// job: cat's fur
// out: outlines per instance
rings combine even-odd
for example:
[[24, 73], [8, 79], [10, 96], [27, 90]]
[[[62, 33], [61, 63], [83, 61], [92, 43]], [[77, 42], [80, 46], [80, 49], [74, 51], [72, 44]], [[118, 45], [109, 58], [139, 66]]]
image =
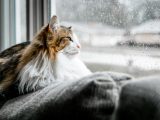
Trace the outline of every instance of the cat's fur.
[[20, 92], [25, 92], [34, 91], [38, 89], [46, 86], [58, 80], [65, 80], [78, 79], [91, 73], [81, 60], [79, 59], [78, 54], [80, 50], [80, 44], [76, 36], [73, 32], [71, 28], [72, 27], [59, 26], [57, 22], [57, 17], [55, 16], [54, 15], [48, 25], [43, 27], [40, 31], [34, 38], [31, 42], [27, 42], [16, 45], [0, 53], [0, 92], [4, 91], [14, 84], [14, 83], [18, 81], [18, 88]]

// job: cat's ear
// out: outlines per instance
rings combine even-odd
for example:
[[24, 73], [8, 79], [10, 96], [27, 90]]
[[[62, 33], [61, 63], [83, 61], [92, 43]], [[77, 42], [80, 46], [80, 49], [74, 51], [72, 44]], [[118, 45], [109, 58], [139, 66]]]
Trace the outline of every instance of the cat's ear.
[[72, 30], [72, 26], [71, 26], [69, 27], [67, 28], [71, 30]]
[[54, 15], [55, 16], [51, 16], [53, 17], [51, 18], [49, 23], [48, 26], [48, 27], [54, 31], [55, 30], [56, 30], [59, 25], [58, 17]]

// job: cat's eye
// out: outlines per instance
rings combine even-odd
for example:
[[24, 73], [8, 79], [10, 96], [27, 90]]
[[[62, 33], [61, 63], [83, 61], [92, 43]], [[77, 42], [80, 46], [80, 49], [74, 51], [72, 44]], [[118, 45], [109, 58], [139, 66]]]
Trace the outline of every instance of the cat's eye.
[[72, 43], [73, 41], [71, 37], [65, 37], [68, 38]]
[[70, 37], [62, 37], [60, 40], [60, 41], [65, 38], [69, 39], [69, 41], [73, 42], [72, 38]]

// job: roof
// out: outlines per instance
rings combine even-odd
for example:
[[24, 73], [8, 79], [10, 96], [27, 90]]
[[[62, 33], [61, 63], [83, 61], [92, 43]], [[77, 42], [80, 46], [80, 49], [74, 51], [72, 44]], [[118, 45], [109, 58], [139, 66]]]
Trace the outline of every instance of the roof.
[[160, 33], [160, 19], [155, 19], [157, 20], [150, 20], [145, 22], [138, 26], [132, 28], [131, 30], [131, 34], [135, 34], [146, 33]]

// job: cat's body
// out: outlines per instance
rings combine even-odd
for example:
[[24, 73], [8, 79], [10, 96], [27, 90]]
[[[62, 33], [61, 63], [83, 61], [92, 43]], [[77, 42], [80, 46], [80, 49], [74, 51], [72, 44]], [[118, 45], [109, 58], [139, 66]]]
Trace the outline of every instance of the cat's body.
[[0, 93], [5, 91], [15, 84], [17, 85], [20, 92], [27, 92], [34, 91], [38, 89], [46, 86], [53, 83], [58, 80], [69, 80], [78, 79], [91, 73], [81, 60], [79, 59], [78, 54], [80, 50], [80, 45], [78, 40], [75, 35], [72, 31], [70, 27], [61, 26], [57, 26], [57, 17], [53, 16], [49, 24], [43, 27], [39, 33], [35, 36], [31, 43], [27, 42], [16, 45], [0, 53]]
[[19, 87], [19, 89], [23, 92], [24, 88], [25, 90], [26, 91], [30, 91], [38, 89], [42, 87], [42, 88], [57, 81], [70, 80], [75, 80], [90, 74], [91, 72], [79, 58], [79, 57], [78, 53], [74, 55], [69, 55], [62, 53], [64, 52], [58, 52], [54, 61], [52, 61], [44, 54], [40, 54], [34, 59], [27, 63], [21, 70], [19, 74], [20, 79], [21, 79]]
[[15, 81], [12, 79], [16, 79], [17, 75], [17, 73], [16, 69], [19, 63], [20, 63], [20, 59], [21, 57], [23, 52], [30, 43], [31, 42], [23, 42], [25, 43], [21, 43], [13, 46], [5, 50], [0, 53], [0, 93], [1, 93], [8, 89], [8, 87], [12, 85], [13, 82], [11, 81]]

